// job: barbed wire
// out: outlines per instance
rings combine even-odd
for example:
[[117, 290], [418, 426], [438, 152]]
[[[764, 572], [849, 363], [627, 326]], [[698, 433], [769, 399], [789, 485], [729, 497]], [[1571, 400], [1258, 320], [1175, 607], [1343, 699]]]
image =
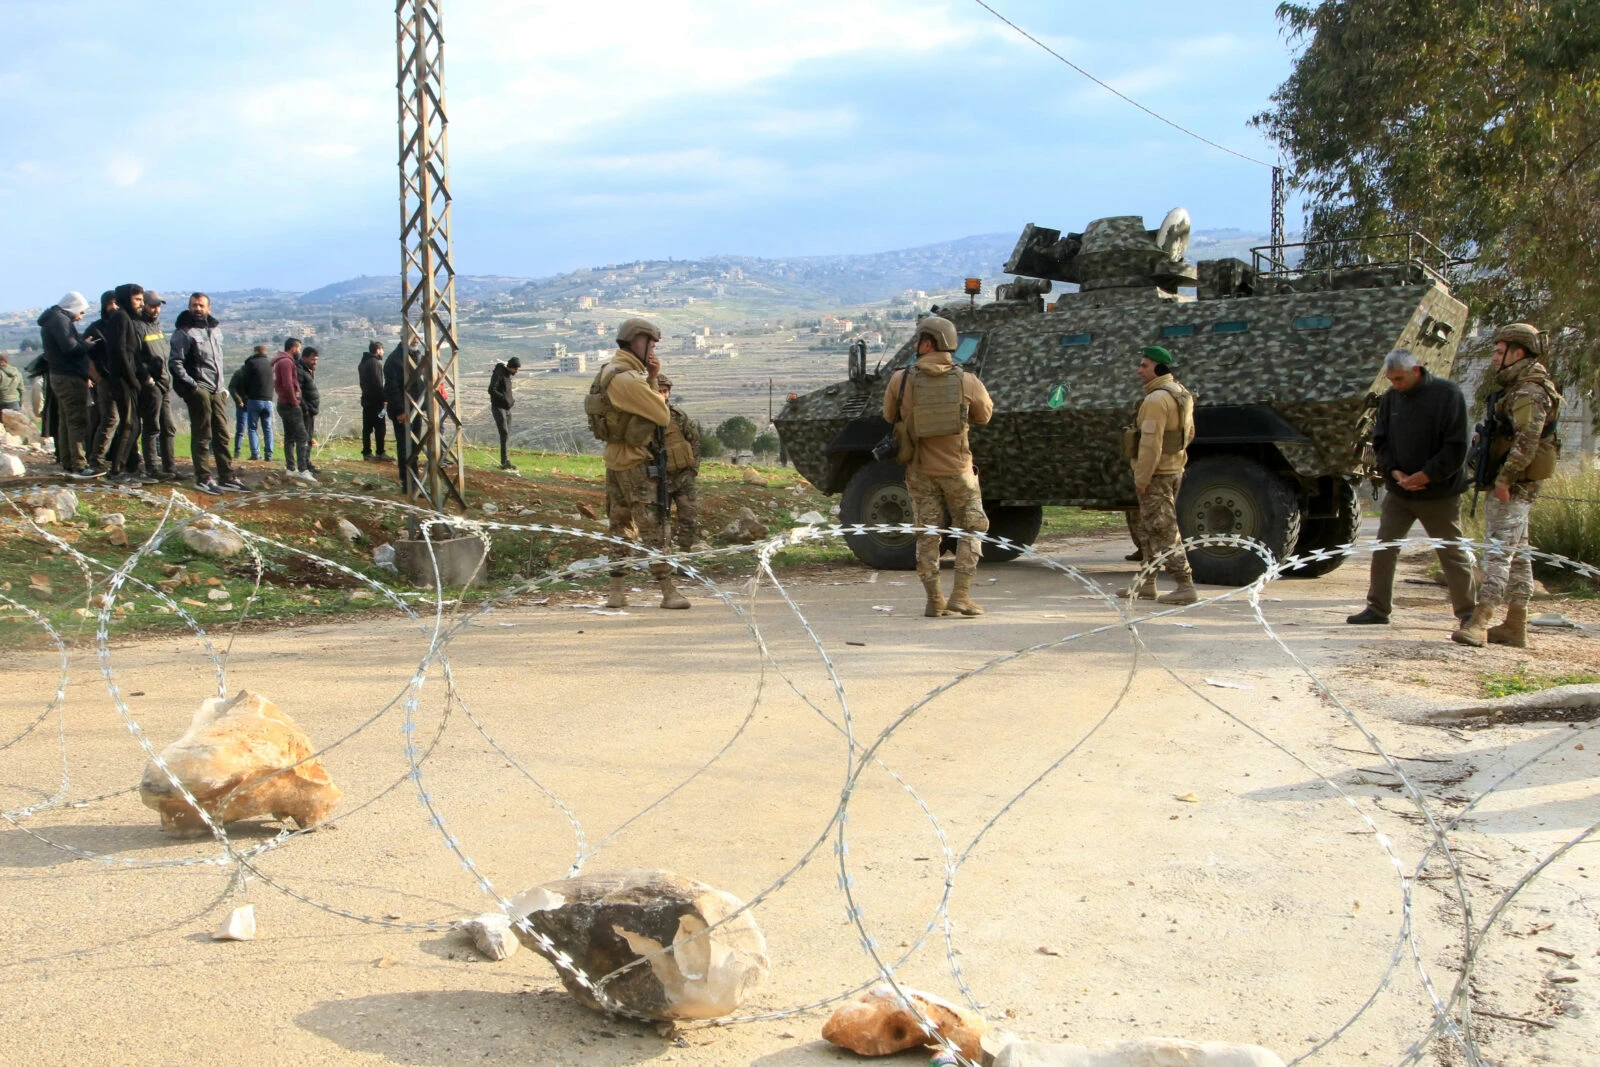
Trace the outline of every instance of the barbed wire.
[[[962, 967], [950, 905], [962, 870], [988, 834], [1123, 710], [1144, 660], [1157, 666], [1203, 703], [1312, 774], [1363, 822], [1398, 879], [1400, 923], [1388, 961], [1374, 989], [1346, 1020], [1291, 1062], [1298, 1064], [1334, 1045], [1376, 1004], [1408, 956], [1432, 1008], [1432, 1018], [1396, 1063], [1415, 1064], [1436, 1040], [1447, 1041], [1470, 1066], [1485, 1063], [1472, 1032], [1471, 977], [1496, 921], [1527, 886], [1600, 828], [1597, 822], [1539, 859], [1496, 899], [1481, 922], [1449, 836], [1471, 810], [1534, 767], [1567, 739], [1546, 747], [1497, 779], [1452, 818], [1441, 821], [1425, 793], [1360, 718], [1274, 628], [1263, 609], [1262, 590], [1300, 565], [1394, 548], [1418, 547], [1505, 551], [1499, 544], [1461, 539], [1410, 538], [1354, 543], [1279, 560], [1259, 542], [1233, 536], [1196, 537], [1142, 565], [1130, 588], [1155, 575], [1172, 552], [1227, 547], [1257, 553], [1266, 568], [1256, 582], [1190, 604], [1140, 613], [1137, 601], [1117, 599], [1078, 568], [1003, 537], [906, 523], [803, 525], [751, 545], [673, 554], [597, 531], [558, 525], [441, 517], [414, 505], [344, 493], [295, 490], [220, 500], [207, 512], [174, 491], [164, 497], [134, 489], [77, 487], [79, 492], [121, 494], [163, 508], [153, 532], [116, 567], [92, 557], [33, 521], [8, 491], [0, 494], [18, 518], [0, 521], [45, 540], [79, 567], [97, 610], [94, 643], [100, 674], [117, 714], [150, 763], [196, 813], [219, 850], [206, 856], [145, 860], [80, 848], [24, 824], [46, 811], [85, 807], [132, 792], [137, 786], [74, 800], [70, 795], [65, 706], [72, 659], [64, 638], [41, 613], [1, 594], [0, 599], [41, 629], [57, 651], [60, 667], [54, 698], [0, 749], [10, 750], [55, 714], [61, 765], [57, 788], [40, 802], [0, 814], [5, 822], [73, 858], [145, 870], [213, 864], [229, 873], [231, 891], [245, 890], [246, 876], [319, 910], [361, 923], [414, 931], [443, 931], [454, 923], [372, 916], [317, 897], [291, 884], [292, 874], [268, 875], [256, 862], [324, 825], [302, 826], [241, 848], [166, 763], [148, 732], [127, 706], [111, 652], [110, 629], [123, 588], [130, 585], [156, 595], [192, 633], [214, 668], [218, 698], [227, 696], [227, 655], [261, 589], [271, 556], [286, 554], [365, 586], [397, 609], [426, 641], [413, 675], [383, 707], [294, 765], [319, 760], [398, 711], [405, 772], [371, 796], [328, 820], [346, 821], [408, 783], [443, 844], [472, 882], [563, 975], [611, 1014], [647, 1020], [606, 991], [623, 975], [675, 950], [669, 945], [599, 976], [588, 973], [502, 895], [450, 825], [426, 769], [457, 708], [469, 726], [560, 813], [573, 835], [575, 852], [567, 876], [576, 875], [618, 836], [705, 774], [742, 740], [763, 701], [769, 671], [844, 741], [840, 796], [811, 844], [773, 882], [695, 937], [707, 937], [760, 906], [791, 883], [830, 843], [845, 915], [873, 972], [866, 980], [807, 1004], [719, 1019], [712, 1026], [779, 1019], [825, 1008], [877, 982], [887, 982], [902, 1006], [935, 1033], [896, 973], [939, 933], [952, 980], [973, 1009], [985, 1007]], [[661, 561], [730, 610], [756, 650], [760, 670], [748, 710], [702, 763], [593, 843], [572, 805], [545, 783], [471, 710], [456, 681], [448, 650], [477, 619], [540, 591], [620, 564], [638, 571]], [[977, 537], [1078, 585], [1116, 620], [989, 657], [926, 691], [869, 738], [859, 737], [850, 696], [827, 645], [774, 569], [775, 556], [787, 547], [872, 533]], [[1129, 643], [1127, 674], [1106, 708], [958, 846], [926, 799], [882, 757], [887, 745], [929, 705], [1007, 664], [1117, 632]], [[1148, 645], [1141, 627], [1242, 598], [1262, 633], [1379, 756], [1420, 819], [1429, 843], [1414, 866], [1403, 862], [1397, 845], [1348, 791], [1292, 748], [1209, 696]], [[253, 531], [238, 515], [287, 499], [318, 500], [426, 516], [480, 538], [487, 549], [499, 533], [534, 534], [589, 543], [611, 555], [567, 563], [468, 604], [468, 587], [447, 598], [428, 520], [419, 524], [434, 576], [428, 617], [388, 584], [353, 567]], [[934, 832], [944, 867], [939, 897], [914, 943], [892, 960], [880, 948], [872, 920], [857, 893], [849, 830], [851, 803], [866, 774], [882, 770], [910, 798]], [[164, 591], [133, 573], [169, 540], [200, 520], [238, 535], [250, 554], [252, 589], [220, 653], [203, 626]], [[1418, 938], [1412, 890], [1437, 856], [1448, 868], [1462, 936], [1449, 993], [1439, 991]], [[772, 649], [754, 613], [765, 586], [798, 625], [829, 682], [826, 702], [809, 695]], [[751, 554], [756, 568], [739, 595], [719, 585], [703, 568]], [[444, 687], [437, 726], [425, 746], [416, 744], [425, 685], [436, 674]], [[1529, 557], [1594, 580], [1600, 570], [1531, 548]], [[215, 811], [258, 778], [211, 802]], [[964, 1065], [959, 1049], [942, 1037], [937, 1043]]]

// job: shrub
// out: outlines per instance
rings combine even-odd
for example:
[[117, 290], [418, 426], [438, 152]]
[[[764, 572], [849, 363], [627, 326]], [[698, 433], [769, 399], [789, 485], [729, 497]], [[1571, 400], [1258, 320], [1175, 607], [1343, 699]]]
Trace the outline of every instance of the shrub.
[[1600, 566], [1600, 469], [1588, 468], [1582, 470], [1560, 473], [1545, 482], [1533, 509], [1530, 522], [1530, 542], [1535, 548], [1594, 566]]

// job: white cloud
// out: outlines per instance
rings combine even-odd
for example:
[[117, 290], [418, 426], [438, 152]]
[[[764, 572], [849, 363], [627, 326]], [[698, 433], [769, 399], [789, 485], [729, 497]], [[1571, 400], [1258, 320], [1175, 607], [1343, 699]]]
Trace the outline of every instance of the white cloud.
[[140, 159], [126, 155], [118, 155], [111, 158], [106, 167], [106, 175], [113, 185], [124, 188], [133, 186], [143, 177], [147, 169], [146, 164]]

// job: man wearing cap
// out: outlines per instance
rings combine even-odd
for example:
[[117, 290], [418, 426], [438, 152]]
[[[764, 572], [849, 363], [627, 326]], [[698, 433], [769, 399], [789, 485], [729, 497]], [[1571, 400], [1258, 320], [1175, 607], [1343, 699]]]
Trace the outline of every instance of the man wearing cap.
[[[1143, 348], [1137, 370], [1144, 392], [1134, 423], [1125, 434], [1125, 453], [1130, 460], [1139, 501], [1138, 538], [1145, 565], [1181, 544], [1181, 537], [1176, 515], [1176, 504], [1187, 457], [1187, 446], [1194, 438], [1193, 397], [1172, 375], [1170, 351], [1158, 346]], [[1165, 604], [1182, 605], [1197, 603], [1198, 597], [1187, 555], [1182, 551], [1174, 551], [1165, 558], [1164, 567], [1177, 584], [1175, 590], [1158, 597], [1155, 571], [1148, 572], [1140, 586], [1118, 590], [1118, 595], [1133, 595]]]
[[668, 404], [670, 420], [665, 429], [665, 444], [669, 485], [669, 498], [673, 513], [673, 539], [681, 551], [690, 551], [695, 541], [697, 517], [697, 479], [701, 458], [701, 432], [694, 420], [671, 402], [672, 381], [664, 374], [659, 374], [657, 380], [658, 391]]
[[[1380, 398], [1372, 429], [1372, 445], [1386, 484], [1377, 534], [1378, 541], [1403, 540], [1418, 521], [1431, 539], [1458, 540], [1462, 537], [1459, 521], [1460, 498], [1467, 488], [1468, 414], [1463, 394], [1453, 381], [1429, 374], [1408, 350], [1394, 350], [1385, 357], [1384, 374], [1392, 387]], [[1373, 551], [1366, 609], [1347, 618], [1349, 624], [1386, 624], [1390, 621], [1394, 578], [1399, 548]], [[1474, 614], [1472, 560], [1463, 548], [1440, 548], [1435, 550], [1450, 594], [1452, 611], [1460, 623]]]
[[362, 461], [385, 460], [389, 458], [385, 449], [385, 397], [383, 351], [380, 341], [372, 340], [358, 363], [358, 376], [362, 414]]
[[74, 478], [93, 477], [87, 469], [85, 450], [88, 444], [88, 429], [90, 346], [79, 334], [76, 324], [81, 321], [89, 304], [80, 292], [70, 291], [55, 305], [45, 310], [38, 319], [51, 396], [56, 408], [57, 453], [64, 470]]
[[500, 445], [501, 459], [500, 469], [508, 471], [517, 470], [509, 461], [508, 452], [509, 418], [514, 402], [512, 380], [520, 369], [520, 358], [512, 357], [503, 363], [496, 363], [492, 371], [488, 390], [491, 412], [496, 427]]
[[[198, 292], [191, 294], [187, 309], [178, 316], [170, 342], [168, 363], [174, 389], [187, 405], [191, 426], [191, 453], [197, 490], [213, 495], [223, 491], [242, 491], [244, 487], [235, 476], [232, 467], [232, 443], [226, 409], [228, 398], [225, 386], [222, 333], [217, 320], [212, 314], [208, 295]], [[214, 477], [207, 461], [208, 451], [217, 469]]]
[[[171, 348], [159, 323], [160, 311], [165, 301], [154, 290], [145, 290], [140, 324], [142, 336], [139, 363], [142, 375], [137, 402], [137, 413], [141, 430], [139, 453], [142, 460], [142, 481], [177, 481], [174, 446], [176, 428], [170, 405], [171, 379], [166, 360]], [[159, 474], [156, 467], [158, 453], [161, 465]]]
[[[1532, 594], [1532, 569], [1529, 554], [1529, 517], [1543, 480], [1554, 474], [1560, 448], [1557, 433], [1562, 397], [1541, 360], [1545, 352], [1545, 336], [1529, 323], [1514, 323], [1500, 328], [1495, 334], [1492, 361], [1499, 389], [1487, 399], [1488, 428], [1492, 435], [1489, 453], [1490, 469], [1475, 472], [1480, 484], [1493, 483], [1485, 506], [1485, 536], [1492, 546], [1484, 552], [1484, 576], [1474, 613], [1451, 637], [1458, 643], [1481, 648], [1486, 642], [1526, 648], [1527, 606]], [[1506, 617], [1500, 625], [1488, 626], [1499, 604], [1506, 603]]]
[[[954, 324], [939, 315], [927, 315], [917, 322], [915, 338], [916, 363], [891, 375], [881, 410], [901, 441], [900, 459], [907, 464], [905, 479], [916, 525], [943, 527], [948, 510], [950, 525], [980, 534], [989, 528], [968, 440], [969, 426], [986, 424], [992, 416], [993, 403], [980, 379], [956, 366], [952, 357], [959, 340]], [[925, 617], [953, 615], [972, 617], [983, 614], [983, 609], [971, 600], [970, 589], [981, 554], [981, 540], [975, 536], [962, 536], [957, 543], [953, 589], [948, 601], [941, 592], [939, 570], [940, 534], [917, 535], [917, 572], [926, 592]]]
[[[665, 467], [651, 462], [658, 432], [670, 422], [669, 407], [657, 388], [660, 366], [655, 350], [662, 333], [655, 325], [641, 318], [629, 318], [618, 328], [616, 353], [594, 378], [584, 405], [591, 432], [605, 443], [607, 514], [611, 535], [664, 550], [669, 547], [664, 538], [667, 518], [659, 513], [657, 504], [659, 480], [667, 478]], [[675, 589], [668, 562], [653, 559], [649, 570], [661, 587], [663, 609], [688, 609], [691, 603]], [[625, 583], [626, 568], [612, 567], [607, 607], [619, 608], [627, 606]]]

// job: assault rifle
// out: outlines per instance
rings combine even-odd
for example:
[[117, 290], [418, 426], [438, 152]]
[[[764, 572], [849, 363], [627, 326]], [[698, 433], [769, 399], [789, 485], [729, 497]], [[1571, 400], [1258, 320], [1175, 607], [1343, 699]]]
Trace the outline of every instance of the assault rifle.
[[1473, 483], [1473, 498], [1468, 517], [1474, 517], [1479, 494], [1492, 488], [1498, 475], [1501, 464], [1494, 461], [1492, 452], [1497, 416], [1496, 410], [1501, 394], [1500, 390], [1490, 394], [1487, 399], [1484, 420], [1476, 426], [1468, 457], [1468, 471]]
[[651, 462], [647, 470], [647, 475], [656, 479], [656, 497], [654, 505], [658, 513], [661, 534], [664, 548], [671, 548], [670, 529], [670, 494], [668, 480], [668, 464], [665, 440], [665, 426], [658, 426], [651, 443]]

